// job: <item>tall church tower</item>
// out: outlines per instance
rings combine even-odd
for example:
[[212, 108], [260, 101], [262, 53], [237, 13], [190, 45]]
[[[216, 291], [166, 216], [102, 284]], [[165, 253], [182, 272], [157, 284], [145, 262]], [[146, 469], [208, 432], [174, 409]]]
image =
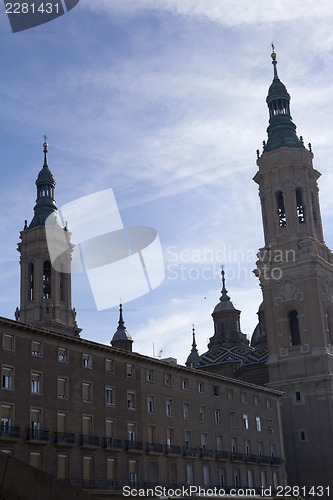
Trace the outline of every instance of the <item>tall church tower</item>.
[[[286, 466], [289, 485], [308, 486], [330, 486], [333, 495], [333, 477], [332, 473], [333, 453], [333, 254], [324, 243], [317, 184], [320, 174], [312, 165], [313, 156], [310, 143], [308, 149], [304, 146], [302, 138], [296, 136], [296, 127], [290, 115], [290, 96], [278, 76], [276, 55], [273, 46], [272, 60], [274, 71], [274, 77], [266, 99], [269, 110], [268, 140], [261, 155], [257, 152], [259, 169], [254, 179], [259, 186], [264, 231], [265, 247], [259, 250], [256, 273], [259, 278], [264, 300], [265, 325], [268, 345], [269, 386], [284, 392], [282, 400], [282, 422], [285, 442]], [[330, 495], [324, 490], [323, 499]]]
[[[34, 216], [30, 224], [25, 223], [24, 229], [20, 234], [21, 242], [17, 245], [20, 253], [21, 276], [20, 293], [20, 309], [15, 310], [16, 319], [22, 322], [47, 328], [58, 333], [78, 336], [80, 331], [76, 323], [76, 313], [71, 304], [71, 255], [73, 247], [70, 242], [70, 234], [66, 227], [62, 227], [54, 198], [55, 180], [48, 166], [47, 156], [48, 150], [48, 145], [45, 141], [43, 145], [44, 151], [44, 163], [36, 181], [37, 191], [37, 198], [34, 210]], [[46, 235], [45, 224], [47, 219], [52, 225], [48, 233], [48, 239], [53, 248], [57, 248], [57, 254], [61, 256], [55, 267], [51, 262]]]

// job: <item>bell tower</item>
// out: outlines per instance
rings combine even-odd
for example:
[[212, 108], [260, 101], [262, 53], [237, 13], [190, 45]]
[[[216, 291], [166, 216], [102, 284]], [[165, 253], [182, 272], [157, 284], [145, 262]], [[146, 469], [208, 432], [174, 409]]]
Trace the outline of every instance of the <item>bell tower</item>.
[[[265, 242], [265, 246], [259, 250], [256, 273], [259, 278], [264, 300], [264, 311], [268, 350], [269, 386], [284, 392], [282, 400], [282, 423], [284, 435], [288, 481], [290, 485], [310, 488], [314, 486], [333, 487], [333, 478], [330, 465], [333, 460], [333, 254], [325, 244], [323, 237], [317, 182], [320, 174], [313, 166], [313, 155], [310, 143], [308, 149], [304, 146], [302, 138], [296, 135], [296, 128], [290, 113], [290, 97], [284, 84], [280, 81], [277, 70], [277, 57], [273, 47], [272, 60], [274, 76], [266, 101], [269, 111], [268, 139], [261, 155], [257, 152], [258, 171], [253, 179], [259, 186]], [[330, 497], [325, 489], [323, 497]]]
[[[76, 313], [71, 304], [71, 255], [73, 247], [70, 242], [70, 233], [66, 227], [62, 227], [54, 197], [55, 181], [49, 168], [47, 159], [48, 147], [45, 136], [45, 141], [43, 145], [44, 163], [36, 181], [37, 195], [33, 218], [30, 224], [25, 223], [24, 229], [20, 234], [21, 242], [17, 245], [20, 253], [21, 278], [20, 289], [20, 309], [17, 308], [15, 315], [17, 319], [24, 323], [41, 326], [56, 332], [74, 336], [78, 336], [80, 331], [76, 323]], [[48, 248], [45, 226], [46, 221], [51, 227], [49, 231], [49, 244], [56, 246], [61, 257], [56, 266], [52, 265]]]

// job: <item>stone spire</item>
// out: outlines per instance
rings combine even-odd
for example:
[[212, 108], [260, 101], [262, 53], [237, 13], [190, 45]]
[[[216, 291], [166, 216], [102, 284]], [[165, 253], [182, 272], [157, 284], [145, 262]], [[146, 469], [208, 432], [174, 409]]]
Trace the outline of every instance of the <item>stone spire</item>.
[[131, 336], [126, 329], [125, 324], [123, 318], [123, 314], [122, 305], [120, 302], [119, 311], [119, 317], [118, 326], [116, 332], [115, 332], [111, 341], [111, 346], [128, 351], [132, 351], [133, 340]]
[[273, 81], [269, 89], [266, 100], [269, 110], [269, 125], [267, 129], [268, 139], [264, 147], [264, 151], [268, 151], [276, 149], [283, 146], [296, 147], [304, 147], [303, 142], [296, 136], [296, 126], [293, 122], [290, 113], [290, 96], [285, 86], [279, 78], [277, 70], [277, 55], [274, 50], [274, 45], [272, 44], [273, 51], [271, 55], [273, 67], [274, 67], [274, 76]]
[[29, 229], [38, 226], [44, 226], [45, 222], [49, 215], [54, 214], [54, 224], [61, 226], [61, 225], [54, 196], [54, 192], [56, 183], [54, 179], [53, 175], [48, 166], [48, 160], [47, 156], [48, 150], [47, 138], [45, 135], [44, 138], [43, 148], [44, 160], [43, 167], [39, 173], [36, 181], [37, 195], [36, 204], [34, 208], [34, 216], [29, 226]]
[[195, 328], [193, 324], [192, 327], [192, 335], [193, 339], [192, 344], [192, 348], [190, 353], [185, 363], [187, 367], [194, 367], [196, 362], [199, 358], [199, 353], [198, 353], [196, 341], [195, 336]]

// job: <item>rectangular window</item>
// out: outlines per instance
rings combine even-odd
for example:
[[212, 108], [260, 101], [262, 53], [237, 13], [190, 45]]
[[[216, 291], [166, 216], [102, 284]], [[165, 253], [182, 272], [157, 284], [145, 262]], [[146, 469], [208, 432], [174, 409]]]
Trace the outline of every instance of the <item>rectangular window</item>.
[[203, 485], [207, 487], [210, 486], [210, 469], [208, 465], [203, 465]]
[[187, 378], [182, 378], [182, 390], [188, 390], [189, 387], [189, 383]]
[[259, 396], [255, 395], [254, 398], [254, 404], [255, 406], [259, 406], [260, 404]]
[[236, 421], [235, 412], [231, 411], [229, 413], [229, 423], [230, 427], [236, 427]]
[[41, 409], [33, 408], [31, 408], [30, 413], [31, 430], [40, 430], [41, 428], [41, 424], [42, 414]]
[[58, 398], [62, 398], [67, 399], [68, 397], [68, 379], [63, 377], [58, 377]]
[[156, 433], [156, 426], [154, 425], [148, 425], [148, 442], [151, 443], [155, 443], [157, 442]]
[[57, 432], [62, 433], [67, 433], [68, 431], [68, 414], [64, 412], [60, 411], [58, 411], [57, 416]]
[[4, 333], [3, 336], [2, 342], [2, 346], [4, 350], [8, 350], [13, 351], [15, 347], [14, 344], [14, 337], [13, 335]]
[[138, 474], [137, 469], [138, 469], [136, 460], [129, 460], [129, 482], [131, 487], [133, 487], [137, 485], [138, 478]]
[[221, 413], [220, 409], [215, 409], [214, 412], [214, 418], [215, 424], [221, 424]]
[[115, 437], [115, 421], [112, 419], [107, 418], [106, 421], [106, 437], [113, 438], [111, 437]]
[[235, 438], [231, 438], [231, 449], [232, 453], [237, 453], [237, 439]]
[[272, 402], [270, 398], [267, 398], [266, 401], [266, 407], [267, 409], [271, 409], [272, 407]]
[[190, 448], [191, 446], [191, 431], [189, 430], [185, 430], [184, 433], [184, 444], [186, 448]]
[[14, 371], [13, 367], [5, 366], [3, 366], [2, 369], [2, 388], [5, 389], [13, 389], [13, 375]]
[[31, 393], [34, 394], [41, 394], [41, 380], [42, 376], [41, 373], [36, 372], [32, 372], [31, 375]]
[[220, 394], [220, 387], [218, 385], [214, 385], [213, 388], [213, 396], [219, 396]]
[[199, 405], [199, 421], [201, 422], [205, 422], [206, 420], [206, 411], [205, 406], [201, 405]]
[[135, 409], [135, 393], [130, 391], [127, 391], [127, 405], [128, 409]]
[[93, 457], [89, 456], [84, 456], [83, 459], [83, 480], [88, 483], [86, 486], [90, 485], [89, 484], [90, 480], [91, 482], [93, 478]]
[[173, 411], [172, 400], [168, 399], [166, 399], [166, 416], [172, 417], [171, 416], [173, 415]]
[[32, 466], [36, 468], [41, 469], [42, 463], [41, 457], [41, 453], [39, 452], [30, 452], [29, 463]]
[[200, 443], [201, 447], [203, 450], [207, 449], [208, 438], [207, 433], [201, 433], [200, 438]]
[[202, 382], [198, 382], [198, 392], [202, 394], [204, 393], [204, 383]]
[[233, 389], [228, 389], [227, 394], [228, 400], [233, 400], [234, 398], [234, 393]]
[[33, 356], [37, 356], [41, 357], [42, 355], [42, 343], [37, 341], [32, 340], [31, 347], [31, 352]]
[[127, 364], [126, 367], [126, 376], [129, 377], [134, 378], [135, 374], [135, 369], [133, 368], [135, 368], [133, 364]]
[[261, 419], [260, 417], [256, 417], [256, 430], [259, 432], [261, 432]]
[[247, 401], [247, 396], [246, 392], [241, 392], [241, 401], [242, 403], [246, 403]]
[[153, 370], [147, 368], [146, 371], [146, 381], [149, 382], [153, 382], [154, 380], [153, 374]]
[[116, 460], [112, 458], [107, 458], [106, 470], [106, 474], [107, 484], [112, 487], [113, 486], [115, 486], [117, 477], [116, 476]]
[[216, 435], [216, 447], [217, 451], [222, 451], [223, 448], [222, 443], [222, 435]]
[[148, 395], [147, 398], [147, 412], [149, 413], [153, 413], [155, 409], [154, 400], [154, 396], [150, 395]]
[[127, 427], [128, 436], [128, 440], [132, 442], [136, 440], [136, 424], [132, 422], [128, 422]]
[[171, 387], [171, 374], [168, 373], [164, 375], [164, 385], [168, 387]]
[[112, 387], [106, 387], [105, 391], [106, 405], [108, 405], [110, 406], [115, 404], [114, 397], [114, 388]]
[[186, 464], [186, 482], [187, 486], [189, 486], [194, 485], [194, 478], [193, 465], [191, 464]]
[[68, 479], [69, 477], [69, 459], [68, 455], [64, 454], [59, 454], [57, 457], [57, 475], [58, 479]]
[[254, 486], [254, 474], [253, 470], [249, 469], [247, 472], [247, 485], [249, 488], [253, 488]]
[[83, 415], [82, 420], [82, 427], [83, 435], [90, 436], [92, 435], [93, 431], [93, 420], [92, 416], [88, 415]]
[[1, 403], [1, 430], [5, 430], [12, 425], [13, 415], [13, 409], [14, 409], [13, 405], [5, 403]]
[[244, 429], [247, 429], [247, 431], [249, 427], [248, 416], [247, 414], [243, 414], [243, 425]]
[[82, 382], [82, 398], [83, 402], [92, 403], [92, 397], [93, 399], [92, 392], [92, 383], [90, 382]]
[[295, 394], [295, 397], [296, 401], [301, 401], [301, 392], [297, 391]]
[[91, 355], [87, 353], [83, 353], [82, 356], [82, 366], [86, 368], [92, 368], [92, 357]]
[[106, 358], [105, 361], [105, 371], [109, 373], [114, 373], [114, 363], [112, 359], [108, 358]]
[[184, 402], [183, 405], [183, 416], [184, 420], [190, 420], [190, 404], [188, 402]]
[[268, 430], [270, 433], [274, 433], [273, 419], [269, 418], [268, 421]]
[[67, 363], [68, 361], [68, 349], [63, 347], [58, 347], [58, 361], [60, 362]]

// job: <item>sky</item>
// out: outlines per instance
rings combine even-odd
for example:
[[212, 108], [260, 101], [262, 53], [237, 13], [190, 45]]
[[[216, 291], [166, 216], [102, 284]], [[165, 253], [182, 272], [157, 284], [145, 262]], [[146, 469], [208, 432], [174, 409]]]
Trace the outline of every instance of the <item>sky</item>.
[[[211, 314], [221, 295], [221, 265], [225, 268], [229, 296], [241, 313], [241, 329], [250, 337], [256, 325], [261, 296], [258, 280], [253, 274], [258, 249], [263, 246], [261, 212], [257, 186], [252, 179], [256, 172], [256, 149], [261, 151], [268, 123], [268, 112], [265, 101], [273, 76], [270, 54], [273, 40], [278, 58], [278, 71], [291, 96], [291, 113], [299, 135], [312, 144], [315, 168], [323, 174], [319, 181], [321, 209], [326, 244], [333, 248], [333, 167], [333, 115], [331, 111], [333, 90], [333, 11], [331, 0], [230, 1], [224, 0], [81, 0], [74, 9], [49, 23], [13, 34], [2, 3], [0, 7], [0, 155], [1, 161], [0, 210], [0, 315], [14, 319], [14, 312], [19, 303], [19, 255], [16, 249], [25, 220], [31, 221], [36, 197], [35, 181], [43, 163], [43, 134], [48, 136], [50, 168], [57, 182], [55, 195], [58, 207], [101, 190], [112, 188], [124, 226], [147, 226], [157, 230], [162, 247], [165, 266], [165, 281], [151, 292], [124, 304], [125, 324], [134, 341], [133, 350], [151, 356], [174, 357], [183, 365], [190, 351], [194, 323], [199, 353], [205, 352], [213, 330]], [[86, 274], [72, 274], [73, 300], [82, 337], [108, 345], [116, 329], [119, 315], [117, 307], [98, 312]], [[123, 276], [129, 283], [132, 276]]]

